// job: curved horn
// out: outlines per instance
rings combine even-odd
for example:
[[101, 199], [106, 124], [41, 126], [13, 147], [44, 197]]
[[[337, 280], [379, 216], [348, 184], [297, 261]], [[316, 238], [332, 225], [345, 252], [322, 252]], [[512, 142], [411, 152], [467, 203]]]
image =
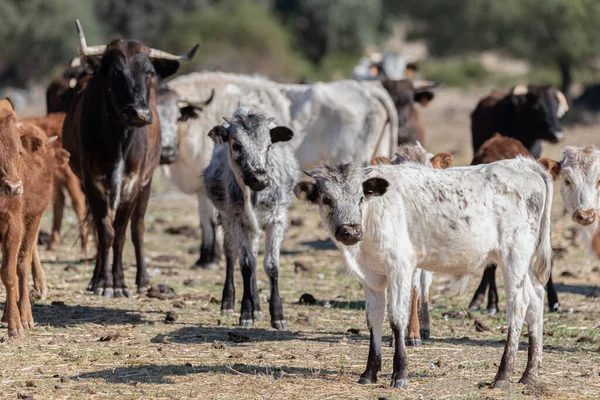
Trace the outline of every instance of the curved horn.
[[153, 59], [158, 59], [171, 60], [181, 62], [187, 61], [191, 60], [194, 56], [199, 46], [199, 42], [187, 53], [183, 55], [179, 56], [171, 54], [161, 50], [150, 48], [148, 56]]
[[184, 107], [189, 106], [198, 109], [202, 109], [207, 106], [211, 104], [214, 98], [215, 90], [211, 88], [211, 93], [208, 99], [199, 102], [195, 102], [184, 100], [180, 100], [178, 103], [180, 107]]
[[558, 101], [559, 104], [556, 115], [558, 118], [562, 118], [567, 111], [569, 110], [569, 106], [566, 98], [564, 94], [559, 90], [557, 90], [556, 94]]
[[81, 56], [93, 56], [102, 55], [106, 49], [106, 45], [101, 45], [88, 47], [86, 41], [84, 33], [81, 25], [78, 19], [75, 22], [77, 30], [78, 36], [78, 54]]
[[522, 95], [524, 95], [528, 93], [528, 89], [527, 85], [523, 84], [521, 84], [516, 86], [515, 86], [512, 91], [512, 94], [517, 96]]
[[418, 80], [413, 80], [412, 82], [414, 90], [420, 90], [431, 89], [436, 87], [440, 85], [440, 82], [436, 81]]

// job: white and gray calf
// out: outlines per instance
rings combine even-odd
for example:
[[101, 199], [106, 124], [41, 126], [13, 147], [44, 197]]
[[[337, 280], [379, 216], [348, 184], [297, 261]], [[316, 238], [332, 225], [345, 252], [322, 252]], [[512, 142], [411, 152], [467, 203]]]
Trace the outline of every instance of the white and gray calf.
[[233, 314], [235, 292], [233, 279], [235, 260], [239, 260], [244, 284], [240, 320], [241, 326], [252, 326], [254, 320], [262, 318], [256, 279], [256, 260], [260, 231], [264, 230], [266, 235], [264, 268], [271, 284], [270, 303], [271, 326], [279, 330], [288, 329], [278, 288], [280, 247], [287, 225], [287, 213], [293, 197], [293, 187], [299, 176], [299, 168], [291, 148], [287, 142], [293, 137], [293, 133], [288, 127], [274, 126], [272, 118], [239, 107], [224, 126], [215, 126], [208, 135], [216, 142], [212, 159], [204, 174], [204, 181], [208, 196], [218, 210], [222, 223], [224, 235], [224, 248], [226, 259], [226, 277], [220, 311], [229, 317]]
[[[404, 337], [409, 315], [412, 277], [416, 268], [448, 273], [462, 277], [494, 260], [501, 266], [505, 280], [508, 332], [504, 354], [494, 381], [494, 387], [503, 387], [509, 383], [523, 322], [527, 322], [529, 330], [528, 363], [520, 382], [528, 383], [536, 378], [542, 357], [543, 302], [544, 288], [551, 268], [550, 217], [552, 198], [552, 182], [550, 176], [533, 160], [520, 158], [487, 165], [440, 170], [409, 163], [402, 165], [384, 165], [363, 169], [348, 164], [339, 166], [323, 165], [307, 173], [313, 180], [298, 183], [294, 190], [296, 195], [318, 205], [322, 220], [341, 251], [345, 264], [356, 273], [363, 283], [367, 307], [367, 320], [371, 335], [367, 366], [358, 383], [374, 383], [381, 366], [381, 336], [386, 304], [386, 288], [389, 296], [389, 317], [393, 333], [396, 338], [392, 380], [392, 387], [406, 386], [408, 375]], [[534, 266], [530, 265], [533, 255], [537, 256]]]
[[[409, 346], [421, 346], [421, 339], [426, 340], [430, 338], [429, 292], [433, 277], [433, 272], [416, 267], [413, 278], [411, 297], [411, 305], [406, 344]], [[416, 144], [406, 144], [399, 146], [394, 159], [390, 160], [385, 157], [376, 157], [370, 163], [370, 165], [390, 164], [399, 165], [409, 162], [438, 169], [445, 169], [452, 165], [454, 160], [452, 155], [444, 152], [434, 155], [427, 152], [417, 140]], [[393, 348], [394, 344], [392, 339], [391, 345]]]
[[559, 162], [546, 158], [540, 160], [546, 167], [555, 180], [561, 180], [560, 192], [567, 212], [583, 233], [586, 240], [587, 248], [600, 258], [600, 151], [593, 146], [581, 147], [568, 146], [563, 151], [563, 158]]

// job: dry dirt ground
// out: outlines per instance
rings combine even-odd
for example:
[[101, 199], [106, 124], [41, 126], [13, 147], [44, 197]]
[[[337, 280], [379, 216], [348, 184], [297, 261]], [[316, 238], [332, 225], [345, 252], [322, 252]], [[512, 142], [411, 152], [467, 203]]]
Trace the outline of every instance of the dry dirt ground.
[[[269, 327], [268, 316], [251, 329], [238, 329], [235, 321], [220, 317], [219, 302], [224, 277], [223, 264], [219, 271], [201, 271], [189, 269], [197, 257], [198, 237], [195, 199], [179, 194], [158, 178], [147, 216], [146, 252], [154, 284], [169, 290], [158, 298], [103, 299], [84, 292], [93, 268], [82, 263], [76, 240], [74, 215], [69, 211], [64, 229], [64, 240], [58, 251], [41, 253], [50, 285], [49, 297], [34, 304], [34, 316], [38, 325], [19, 341], [6, 340], [6, 326], [2, 326], [0, 398], [120, 398], [292, 399], [511, 398], [600, 398], [600, 261], [587, 256], [571, 230], [572, 222], [562, 215], [562, 204], [556, 191], [553, 224], [553, 246], [558, 249], [554, 272], [563, 312], [545, 314], [544, 363], [538, 386], [526, 387], [516, 383], [526, 363], [526, 333], [524, 329], [512, 384], [508, 390], [491, 390], [486, 387], [493, 378], [503, 350], [505, 318], [504, 311], [492, 318], [483, 312], [464, 312], [481, 275], [473, 275], [464, 294], [454, 292], [452, 278], [436, 275], [432, 290], [432, 338], [421, 347], [408, 349], [410, 381], [406, 390], [392, 390], [388, 387], [392, 368], [392, 348], [383, 348], [383, 367], [379, 383], [362, 387], [355, 383], [366, 364], [368, 341], [363, 295], [358, 279], [343, 272], [339, 255], [322, 228], [315, 210], [296, 201], [289, 215], [294, 221], [282, 245], [280, 289], [289, 326], [288, 332], [276, 332]], [[459, 164], [467, 164], [471, 155], [468, 116], [481, 92], [466, 93], [446, 88], [423, 113], [429, 134], [426, 144], [431, 151], [453, 151]], [[566, 127], [566, 144], [600, 144], [596, 127]], [[129, 285], [134, 284], [133, 250], [130, 242], [125, 249], [126, 275]], [[258, 281], [263, 308], [267, 310], [268, 280], [260, 267]], [[298, 304], [304, 292], [316, 297], [316, 305]], [[479, 333], [473, 324], [477, 317], [490, 329]], [[559, 157], [560, 146], [546, 146], [546, 154]], [[236, 278], [238, 301], [243, 291], [239, 274]], [[176, 322], [165, 323], [168, 312], [175, 312]], [[170, 228], [183, 227], [182, 234], [165, 233]], [[295, 263], [301, 263], [308, 270], [296, 271]], [[389, 339], [390, 329], [386, 326], [384, 336]], [[49, 229], [49, 215], [42, 226]], [[500, 283], [502, 309], [505, 301]]]

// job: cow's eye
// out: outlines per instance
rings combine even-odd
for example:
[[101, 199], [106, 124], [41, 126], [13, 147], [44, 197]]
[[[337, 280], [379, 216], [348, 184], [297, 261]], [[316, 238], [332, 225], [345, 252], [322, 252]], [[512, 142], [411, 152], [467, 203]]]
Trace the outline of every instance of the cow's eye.
[[568, 179], [564, 179], [564, 182], [567, 187], [571, 187], [572, 186], [572, 182]]
[[328, 197], [323, 197], [322, 200], [323, 204], [329, 206], [329, 207], [333, 206], [333, 201]]
[[600, 188], [600, 179], [597, 183], [597, 188]]
[[233, 151], [237, 152], [241, 152], [242, 150], [242, 146], [241, 144], [236, 142], [232, 146]]
[[362, 196], [359, 201], [359, 205], [362, 204], [364, 200], [364, 196]]
[[267, 151], [270, 151], [272, 147], [272, 144], [269, 144], [267, 148]]

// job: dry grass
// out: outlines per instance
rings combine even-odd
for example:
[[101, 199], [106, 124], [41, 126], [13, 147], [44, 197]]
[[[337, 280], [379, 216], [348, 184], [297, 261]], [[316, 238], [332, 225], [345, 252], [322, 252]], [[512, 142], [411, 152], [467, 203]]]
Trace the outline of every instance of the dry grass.
[[[107, 300], [84, 293], [93, 268], [82, 264], [75, 243], [76, 234], [72, 213], [66, 227], [66, 237], [58, 252], [41, 252], [50, 285], [50, 297], [35, 304], [34, 315], [39, 325], [22, 340], [1, 343], [0, 392], [1, 398], [16, 398], [18, 394], [44, 398], [130, 398], [301, 399], [506, 398], [562, 398], [598, 398], [600, 394], [600, 303], [590, 293], [600, 293], [600, 262], [589, 257], [569, 239], [570, 221], [560, 215], [562, 208], [558, 195], [554, 212], [553, 246], [565, 248], [564, 258], [555, 261], [555, 276], [564, 313], [545, 315], [544, 362], [539, 387], [529, 389], [516, 383], [526, 363], [526, 340], [523, 336], [512, 385], [507, 391], [486, 389], [485, 385], [493, 379], [503, 347], [504, 312], [494, 317], [478, 312], [469, 317], [462, 312], [480, 278], [474, 275], [464, 295], [453, 292], [451, 279], [437, 275], [432, 290], [432, 338], [420, 348], [408, 348], [410, 382], [406, 390], [388, 389], [392, 365], [392, 348], [384, 347], [382, 372], [378, 385], [360, 386], [355, 384], [365, 365], [368, 347], [363, 294], [357, 279], [340, 272], [341, 261], [336, 250], [329, 242], [314, 210], [296, 202], [290, 216], [302, 220], [302, 226], [291, 226], [284, 242], [281, 260], [282, 277], [280, 286], [290, 330], [282, 333], [269, 328], [268, 317], [251, 330], [237, 329], [235, 321], [221, 318], [218, 305], [225, 271], [212, 272], [191, 270], [199, 239], [163, 233], [168, 227], [198, 224], [194, 199], [169, 192], [163, 183], [155, 188], [164, 194], [153, 197], [147, 218], [146, 254], [150, 261], [153, 283], [170, 285], [176, 293], [161, 300], [143, 297]], [[479, 93], [467, 95], [450, 90], [441, 93], [424, 115], [430, 134], [427, 143], [432, 151], [455, 151], [458, 163], [467, 164], [470, 154], [468, 115]], [[575, 128], [568, 131], [568, 143], [593, 143], [594, 131], [590, 128]], [[258, 279], [265, 310], [268, 282], [261, 268]], [[313, 306], [296, 304], [303, 293], [311, 293], [319, 302]], [[480, 318], [492, 330], [479, 333], [474, 329], [474, 317]], [[168, 311], [177, 312], [177, 322], [169, 324], [163, 322]], [[131, 243], [126, 244], [125, 261], [131, 263], [134, 259]], [[301, 261], [310, 271], [294, 273], [294, 261]], [[135, 269], [131, 265], [126, 272], [128, 284], [133, 285]], [[242, 344], [231, 340], [229, 333], [244, 335]], [[238, 275], [236, 296], [241, 297], [242, 286]], [[549, 154], [557, 156], [560, 148], [550, 147]], [[350, 328], [359, 329], [359, 334], [347, 333]], [[383, 331], [389, 339], [390, 329]], [[114, 340], [99, 341], [107, 336]]]

